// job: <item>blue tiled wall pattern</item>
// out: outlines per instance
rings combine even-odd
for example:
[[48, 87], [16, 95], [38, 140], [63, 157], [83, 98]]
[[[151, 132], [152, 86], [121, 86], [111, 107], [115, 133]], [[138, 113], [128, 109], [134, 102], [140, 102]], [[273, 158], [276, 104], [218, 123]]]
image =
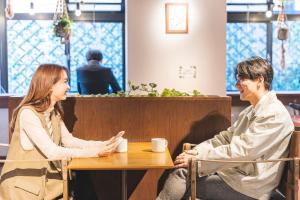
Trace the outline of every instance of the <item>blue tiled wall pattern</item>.
[[[8, 87], [10, 93], [20, 94], [24, 94], [27, 92], [32, 75], [40, 63], [54, 63], [66, 66], [66, 57], [64, 53], [64, 45], [60, 44], [59, 38], [53, 36], [52, 31], [52, 20], [7, 20], [7, 27], [8, 53]], [[85, 63], [85, 53], [90, 48], [96, 48], [101, 50], [104, 55], [103, 65], [107, 67], [111, 67], [121, 87], [123, 84], [123, 44], [122, 23], [90, 23], [76, 22], [72, 24], [71, 51], [71, 68], [70, 79], [71, 91], [77, 91], [76, 79], [76, 68]]]
[[[237, 63], [251, 56], [260, 56], [265, 58], [267, 57], [266, 44], [266, 36], [267, 26], [263, 23], [227, 23], [227, 66], [226, 70], [227, 82], [227, 91], [237, 91], [234, 85], [236, 81], [234, 75], [234, 69]], [[285, 43], [285, 50], [286, 66], [283, 70], [280, 65], [281, 53], [281, 42], [277, 38], [277, 23], [273, 21], [273, 28], [272, 63], [274, 71], [273, 90], [280, 92], [281, 91], [285, 91], [292, 92], [300, 90], [300, 34], [300, 22], [294, 21], [289, 21], [288, 26], [290, 31], [288, 40]]]
[[234, 76], [234, 71], [236, 64], [245, 59], [252, 56], [257, 56], [266, 57], [266, 38], [267, 28], [266, 24], [262, 23], [227, 23], [226, 44], [227, 42], [227, 59], [226, 63], [227, 63], [226, 69], [227, 85], [226, 84], [227, 91], [237, 91], [235, 84], [236, 80]]

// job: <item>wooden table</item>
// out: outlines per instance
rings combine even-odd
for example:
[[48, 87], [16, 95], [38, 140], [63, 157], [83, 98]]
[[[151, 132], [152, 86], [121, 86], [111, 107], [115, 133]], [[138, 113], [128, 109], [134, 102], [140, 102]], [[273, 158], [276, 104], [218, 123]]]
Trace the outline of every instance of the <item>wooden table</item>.
[[122, 153], [115, 153], [107, 157], [95, 158], [76, 158], [72, 159], [67, 167], [68, 170], [122, 170], [122, 199], [127, 199], [127, 189], [126, 170], [136, 170], [159, 169], [169, 169], [174, 167], [174, 165], [168, 149], [164, 152], [160, 153], [156, 153], [151, 151], [151, 142], [135, 142], [133, 143], [128, 143], [128, 152]]

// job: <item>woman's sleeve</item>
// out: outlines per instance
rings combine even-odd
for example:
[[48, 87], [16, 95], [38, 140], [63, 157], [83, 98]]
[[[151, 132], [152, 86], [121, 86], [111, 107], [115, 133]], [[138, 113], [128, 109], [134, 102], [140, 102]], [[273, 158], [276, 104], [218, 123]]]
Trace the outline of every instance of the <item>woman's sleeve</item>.
[[96, 157], [101, 149], [97, 148], [89, 148], [83, 149], [62, 147], [55, 144], [44, 129], [40, 120], [32, 110], [28, 109], [24, 109], [20, 114], [20, 122], [22, 128], [26, 134], [31, 143], [39, 149], [47, 158], [52, 159], [64, 159], [74, 157]]

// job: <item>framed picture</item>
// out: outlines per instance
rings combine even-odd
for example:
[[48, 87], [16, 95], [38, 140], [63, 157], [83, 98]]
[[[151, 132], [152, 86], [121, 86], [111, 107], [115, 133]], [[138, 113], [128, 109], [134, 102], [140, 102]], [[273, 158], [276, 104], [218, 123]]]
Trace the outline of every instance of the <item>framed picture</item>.
[[188, 3], [166, 3], [165, 6], [166, 27], [166, 33], [188, 33]]

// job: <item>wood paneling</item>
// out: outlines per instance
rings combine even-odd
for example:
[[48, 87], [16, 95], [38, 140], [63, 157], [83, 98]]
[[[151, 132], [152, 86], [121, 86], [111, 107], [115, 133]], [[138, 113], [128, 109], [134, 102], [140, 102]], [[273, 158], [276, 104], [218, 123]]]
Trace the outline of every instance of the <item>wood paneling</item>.
[[[198, 143], [214, 136], [218, 132], [225, 129], [230, 126], [231, 112], [231, 97], [204, 96], [202, 97], [129, 97], [124, 98], [120, 97], [110, 97], [106, 98], [92, 97], [70, 97], [62, 103], [65, 111], [65, 123], [69, 130], [74, 136], [85, 139], [94, 139], [103, 140], [111, 137], [121, 130], [126, 130], [125, 136], [130, 142], [139, 141], [150, 141], [152, 137], [163, 137], [167, 139], [169, 143], [169, 148], [173, 159], [181, 152], [183, 142]], [[156, 194], [160, 189], [167, 175], [163, 170], [151, 170], [145, 171], [141, 170], [128, 172], [128, 196], [133, 200], [137, 199], [150, 200], [155, 199]], [[121, 187], [120, 173], [114, 171], [98, 172], [94, 177], [98, 194], [103, 199], [118, 199], [120, 196]], [[20, 98], [9, 97], [9, 112], [10, 116], [13, 108], [20, 102]]]
[[8, 95], [1, 95], [0, 98], [0, 108], [7, 108], [8, 106]]

